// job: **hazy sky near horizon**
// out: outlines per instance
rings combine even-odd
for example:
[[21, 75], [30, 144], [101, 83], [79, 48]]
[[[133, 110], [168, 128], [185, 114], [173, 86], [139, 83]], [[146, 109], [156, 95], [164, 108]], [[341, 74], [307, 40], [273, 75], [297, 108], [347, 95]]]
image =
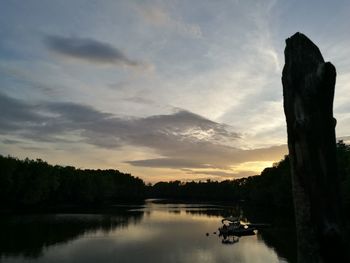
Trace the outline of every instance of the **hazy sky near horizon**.
[[350, 34], [350, 1], [247, 0], [199, 1], [107, 1], [36, 1], [2, 1], [0, 8], [0, 154], [20, 157], [41, 158], [51, 163], [87, 168], [115, 168], [142, 178], [148, 183], [163, 180], [222, 180], [257, 174], [265, 167], [281, 159], [286, 152], [286, 132], [282, 101], [281, 73], [284, 62], [283, 52], [286, 38], [298, 31], [307, 35], [321, 50], [326, 61], [331, 61], [337, 68], [337, 80], [334, 112], [337, 119], [337, 138], [350, 138]]

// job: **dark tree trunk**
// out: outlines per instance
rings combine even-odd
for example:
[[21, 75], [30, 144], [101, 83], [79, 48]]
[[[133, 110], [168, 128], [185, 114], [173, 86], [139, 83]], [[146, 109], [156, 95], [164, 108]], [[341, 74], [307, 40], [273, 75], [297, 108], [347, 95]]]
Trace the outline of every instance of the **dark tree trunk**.
[[339, 211], [339, 182], [336, 159], [336, 144], [335, 129], [336, 121], [333, 116], [333, 104], [336, 75], [335, 67], [330, 62], [325, 62], [318, 47], [302, 33], [297, 33], [286, 40], [285, 57], [285, 64], [282, 76], [284, 103], [284, 108], [287, 124], [289, 156], [291, 162], [293, 189], [298, 245], [298, 262], [302, 263], [325, 262], [346, 262], [344, 249]]

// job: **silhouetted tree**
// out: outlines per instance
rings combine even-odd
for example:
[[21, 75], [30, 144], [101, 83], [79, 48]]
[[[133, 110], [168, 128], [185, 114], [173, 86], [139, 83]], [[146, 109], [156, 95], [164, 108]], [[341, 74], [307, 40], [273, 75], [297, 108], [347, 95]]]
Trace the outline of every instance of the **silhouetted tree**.
[[22, 161], [11, 157], [6, 157], [0, 156], [0, 206], [4, 208], [25, 207], [43, 207], [61, 205], [67, 205], [71, 206], [82, 205], [100, 205], [109, 204], [121, 201], [126, 201], [141, 200], [145, 198], [145, 185], [143, 181], [128, 174], [122, 173], [116, 170], [88, 170], [76, 169], [72, 167], [53, 166], [39, 159], [35, 160], [26, 159]]

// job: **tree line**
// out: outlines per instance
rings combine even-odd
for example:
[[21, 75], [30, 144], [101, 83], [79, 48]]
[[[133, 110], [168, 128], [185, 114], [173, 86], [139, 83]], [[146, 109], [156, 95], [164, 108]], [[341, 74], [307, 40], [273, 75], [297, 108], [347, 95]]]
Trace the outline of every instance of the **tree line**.
[[178, 181], [164, 182], [159, 182], [149, 187], [148, 192], [152, 197], [199, 201], [216, 201], [241, 202], [259, 205], [267, 205], [282, 208], [292, 208], [291, 180], [288, 156], [285, 156], [285, 158], [271, 167], [264, 169], [260, 175], [253, 176], [232, 180], [216, 181], [208, 180], [204, 182], [182, 182]]
[[[189, 182], [172, 181], [168, 182], [159, 182], [153, 185], [146, 185], [144, 181], [139, 178], [114, 170], [101, 170], [79, 169], [69, 166], [65, 167], [56, 165], [51, 165], [39, 159], [35, 160], [19, 160], [15, 158], [0, 156], [0, 207], [39, 207], [63, 205], [106, 205], [126, 201], [142, 200], [146, 198], [161, 198], [176, 199], [184, 201], [190, 200], [197, 201], [219, 201], [240, 202], [257, 205], [275, 207], [291, 211], [293, 210], [290, 168], [288, 156], [272, 166], [263, 170], [260, 175], [232, 180], [219, 181]], [[337, 145], [337, 154], [339, 170], [341, 177], [341, 191], [343, 203], [343, 210], [347, 217], [350, 217], [350, 146], [340, 141]]]
[[[293, 210], [293, 204], [291, 174], [288, 154], [283, 159], [272, 166], [263, 170], [260, 175], [253, 176], [232, 180], [226, 180], [221, 182], [208, 180], [205, 182], [182, 182], [178, 181], [166, 182], [159, 182], [152, 186], [148, 191], [152, 197], [164, 198], [202, 200], [213, 201], [238, 201], [250, 204], [274, 207], [289, 210]], [[337, 147], [338, 171], [340, 175], [341, 181], [342, 209], [345, 214], [350, 218], [350, 145], [345, 144], [343, 141], [338, 141]]]
[[35, 160], [26, 159], [22, 161], [12, 157], [6, 157], [0, 156], [0, 207], [5, 208], [33, 207], [37, 208], [64, 205], [73, 206], [90, 205], [88, 206], [111, 204], [122, 201], [131, 201], [144, 199], [145, 195], [145, 183], [139, 178], [134, 177], [129, 174], [122, 173], [117, 170], [101, 170], [79, 169], [69, 166], [64, 167], [57, 165], [53, 166], [39, 159]]

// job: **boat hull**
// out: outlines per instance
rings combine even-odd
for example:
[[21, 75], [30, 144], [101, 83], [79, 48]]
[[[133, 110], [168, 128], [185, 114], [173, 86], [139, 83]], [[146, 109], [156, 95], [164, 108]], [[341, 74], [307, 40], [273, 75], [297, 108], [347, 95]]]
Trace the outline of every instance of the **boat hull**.
[[244, 236], [255, 235], [254, 228], [245, 228], [237, 229], [223, 228], [219, 228], [219, 231], [221, 235], [229, 235], [240, 236]]

